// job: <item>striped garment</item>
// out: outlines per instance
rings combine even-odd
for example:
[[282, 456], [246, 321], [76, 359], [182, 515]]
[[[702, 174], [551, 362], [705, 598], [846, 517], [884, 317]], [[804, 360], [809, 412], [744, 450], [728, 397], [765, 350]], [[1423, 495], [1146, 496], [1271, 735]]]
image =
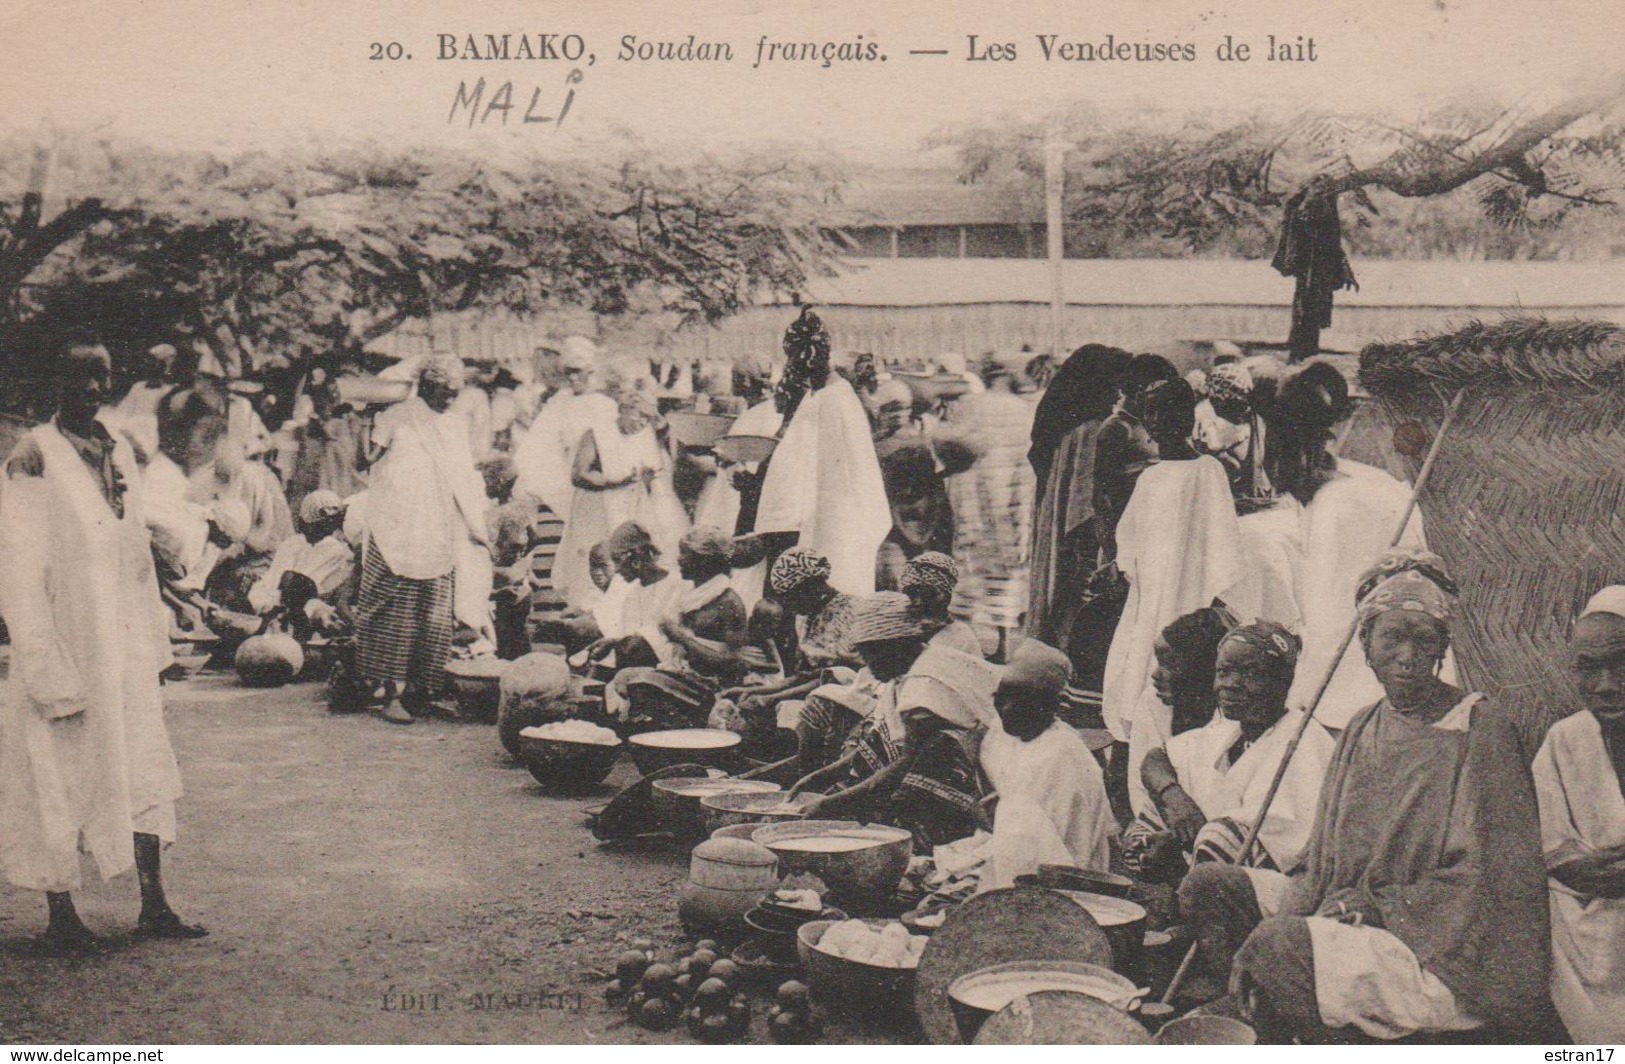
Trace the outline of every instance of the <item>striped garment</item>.
[[369, 541], [365, 551], [356, 616], [357, 668], [368, 682], [412, 683], [434, 691], [439, 686], [449, 654], [453, 632], [453, 574], [422, 580], [403, 578], [392, 572], [375, 543]]

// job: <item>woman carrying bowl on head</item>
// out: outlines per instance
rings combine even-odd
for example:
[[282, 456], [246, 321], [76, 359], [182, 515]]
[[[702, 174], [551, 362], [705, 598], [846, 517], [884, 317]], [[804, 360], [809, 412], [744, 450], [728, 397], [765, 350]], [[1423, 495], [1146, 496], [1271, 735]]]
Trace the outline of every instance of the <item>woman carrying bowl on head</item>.
[[832, 789], [803, 809], [809, 819], [851, 818], [889, 823], [913, 832], [916, 848], [924, 851], [992, 827], [981, 800], [987, 794], [978, 767], [977, 751], [991, 717], [998, 670], [977, 657], [944, 647], [927, 648], [929, 630], [901, 593], [881, 593], [863, 601], [854, 622], [853, 641], [869, 672], [881, 684], [874, 711], [852, 750], [831, 765], [796, 782], [790, 795]]

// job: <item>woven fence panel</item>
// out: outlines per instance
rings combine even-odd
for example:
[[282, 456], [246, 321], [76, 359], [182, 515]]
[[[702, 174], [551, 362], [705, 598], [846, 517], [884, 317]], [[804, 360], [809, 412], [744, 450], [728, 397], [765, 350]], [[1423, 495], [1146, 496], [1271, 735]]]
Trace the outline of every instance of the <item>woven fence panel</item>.
[[[1524, 739], [1531, 754], [1550, 723], [1581, 708], [1566, 663], [1572, 621], [1589, 596], [1604, 585], [1625, 581], [1625, 394], [1487, 383], [1470, 387], [1420, 501], [1430, 547], [1442, 556], [1462, 588], [1461, 614], [1453, 629], [1462, 681], [1518, 714]], [[1419, 390], [1380, 400], [1390, 420], [1420, 422], [1432, 437], [1438, 430], [1444, 404]], [[1411, 458], [1408, 469], [1413, 479], [1421, 462]]]

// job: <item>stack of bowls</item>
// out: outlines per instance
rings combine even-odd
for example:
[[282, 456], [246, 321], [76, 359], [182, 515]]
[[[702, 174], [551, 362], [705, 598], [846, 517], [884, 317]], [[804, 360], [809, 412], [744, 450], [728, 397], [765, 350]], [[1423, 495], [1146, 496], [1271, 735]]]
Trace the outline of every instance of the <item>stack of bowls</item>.
[[651, 804], [655, 817], [662, 825], [682, 837], [693, 838], [706, 834], [707, 810], [702, 803], [709, 798], [742, 795], [774, 797], [781, 789], [780, 785], [769, 781], [688, 776], [656, 780], [652, 785]]
[[770, 894], [760, 900], [756, 906], [744, 914], [743, 920], [765, 957], [777, 963], [794, 963], [798, 960], [797, 933], [804, 925], [818, 921], [836, 921], [845, 919], [845, 914], [833, 908], [801, 908], [779, 902]]

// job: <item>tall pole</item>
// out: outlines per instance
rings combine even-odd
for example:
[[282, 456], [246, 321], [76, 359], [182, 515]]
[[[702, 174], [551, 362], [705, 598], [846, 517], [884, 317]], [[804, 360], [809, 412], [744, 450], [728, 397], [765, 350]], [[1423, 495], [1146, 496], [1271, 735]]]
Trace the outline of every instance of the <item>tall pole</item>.
[[1067, 145], [1056, 135], [1052, 134], [1045, 144], [1045, 175], [1047, 252], [1051, 281], [1051, 355], [1058, 364], [1064, 356], [1063, 339], [1063, 318], [1065, 302], [1064, 281], [1064, 248], [1062, 218], [1062, 202], [1064, 187], [1064, 164]]

